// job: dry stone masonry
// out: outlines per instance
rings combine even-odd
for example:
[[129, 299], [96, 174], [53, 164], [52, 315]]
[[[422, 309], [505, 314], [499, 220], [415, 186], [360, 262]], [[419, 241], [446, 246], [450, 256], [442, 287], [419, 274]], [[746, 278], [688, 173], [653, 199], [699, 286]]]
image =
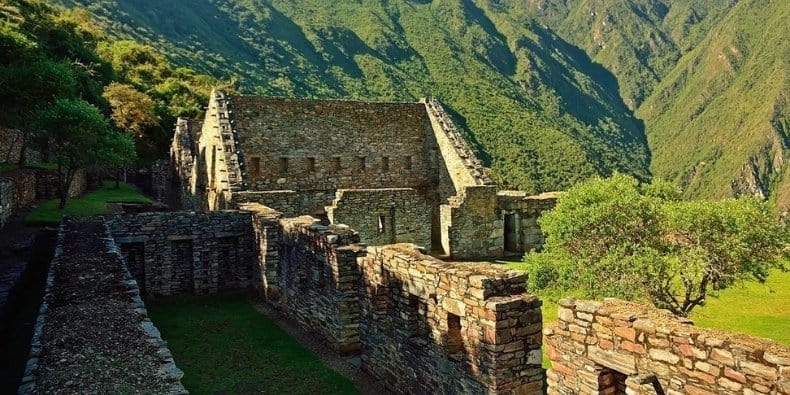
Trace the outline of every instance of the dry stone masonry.
[[[337, 224], [345, 223], [355, 228], [368, 243], [412, 242], [454, 259], [482, 259], [503, 257], [506, 252], [519, 253], [540, 247], [542, 240], [533, 230], [536, 225], [533, 214], [511, 215], [528, 209], [520, 207], [501, 208], [497, 187], [486, 174], [483, 166], [439, 102], [433, 98], [414, 103], [385, 103], [333, 100], [270, 98], [255, 96], [230, 96], [214, 90], [204, 119], [200, 121], [181, 119], [177, 123], [171, 153], [173, 188], [179, 195], [172, 200], [189, 210], [217, 210], [237, 207], [247, 203], [258, 203], [282, 212], [287, 216], [310, 215]], [[337, 196], [347, 196], [359, 206], [356, 210], [340, 201]], [[379, 216], [390, 222], [388, 233], [386, 224], [378, 224]], [[417, 221], [422, 223], [419, 233], [411, 230]], [[505, 199], [507, 205], [518, 206], [514, 199]], [[424, 217], [423, 204], [427, 207], [428, 217]], [[412, 190], [394, 194], [392, 190]], [[387, 217], [387, 210], [397, 212]]]
[[418, 394], [538, 394], [542, 392], [544, 372], [541, 366], [541, 302], [535, 297], [525, 293], [526, 274], [490, 264], [447, 263], [420, 253], [413, 245], [399, 244], [380, 247], [368, 247], [366, 255], [359, 260], [364, 285], [361, 299], [362, 311], [360, 333], [362, 367], [401, 393]]
[[327, 216], [331, 223], [348, 225], [358, 232], [368, 245], [382, 245], [405, 242], [411, 242], [427, 248], [431, 246], [431, 236], [430, 229], [427, 225], [430, 221], [430, 208], [423, 198], [416, 190], [409, 188], [394, 188], [390, 189], [374, 189], [338, 190], [332, 205], [326, 207]]
[[149, 320], [136, 282], [127, 270], [117, 247], [113, 241], [105, 224], [100, 218], [81, 221], [67, 220], [61, 225], [56, 252], [49, 271], [45, 295], [36, 324], [30, 357], [19, 394], [80, 393], [131, 393], [184, 394], [187, 390], [179, 383], [183, 374], [176, 366], [172, 356], [154, 324]]
[[192, 295], [206, 295], [260, 288], [260, 275], [258, 269], [251, 215], [246, 212], [227, 211], [223, 212], [191, 212], [127, 214], [117, 215], [110, 219], [109, 224], [116, 242], [120, 247], [129, 268], [139, 283], [145, 296], [151, 298], [183, 294]]
[[559, 322], [545, 330], [547, 354], [553, 364], [548, 373], [548, 394], [606, 394], [623, 393], [639, 395], [665, 394], [669, 395], [760, 394], [790, 394], [790, 349], [770, 341], [716, 330], [696, 328], [687, 320], [676, 318], [667, 312], [623, 301], [607, 299], [603, 302], [579, 301], [570, 299], [561, 301], [559, 309]]

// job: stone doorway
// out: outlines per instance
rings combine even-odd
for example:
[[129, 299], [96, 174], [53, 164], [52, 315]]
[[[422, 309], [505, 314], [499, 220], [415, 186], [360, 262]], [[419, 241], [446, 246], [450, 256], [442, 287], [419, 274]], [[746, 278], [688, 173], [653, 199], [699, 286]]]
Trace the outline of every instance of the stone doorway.
[[519, 246], [519, 219], [517, 213], [504, 213], [504, 246], [505, 252], [513, 254], [521, 252]]

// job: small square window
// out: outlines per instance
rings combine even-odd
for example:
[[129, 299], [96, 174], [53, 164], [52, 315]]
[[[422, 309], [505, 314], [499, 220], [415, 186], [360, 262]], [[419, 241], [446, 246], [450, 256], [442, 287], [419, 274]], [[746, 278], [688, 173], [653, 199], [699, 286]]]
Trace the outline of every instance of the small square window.
[[315, 171], [316, 159], [313, 157], [308, 157], [307, 160], [307, 169], [309, 172], [313, 172]]
[[405, 169], [410, 170], [412, 169], [413, 165], [413, 163], [412, 156], [406, 156], [405, 159], [404, 165]]
[[279, 162], [280, 172], [283, 173], [287, 172], [288, 170], [288, 158], [286, 157], [280, 157]]
[[382, 162], [381, 171], [384, 172], [389, 172], [389, 157], [385, 157], [382, 157]]
[[356, 166], [357, 170], [364, 171], [366, 166], [366, 158], [363, 156], [359, 156], [361, 157], [357, 157], [356, 162]]

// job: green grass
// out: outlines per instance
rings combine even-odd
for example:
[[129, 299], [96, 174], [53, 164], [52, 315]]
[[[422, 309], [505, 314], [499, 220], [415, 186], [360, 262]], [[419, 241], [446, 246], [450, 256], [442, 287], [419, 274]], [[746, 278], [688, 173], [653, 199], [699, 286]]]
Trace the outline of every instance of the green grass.
[[716, 328], [725, 330], [745, 333], [750, 335], [768, 338], [790, 347], [790, 272], [776, 272], [770, 275], [766, 284], [761, 284], [754, 282], [749, 282], [740, 287], [728, 289], [715, 298], [709, 298], [705, 307], [695, 309], [690, 316], [697, 326]]
[[151, 318], [162, 333], [174, 356], [177, 366], [185, 372], [182, 382], [192, 394], [230, 393], [340, 394], [358, 393], [352, 383], [326, 366], [311, 352], [302, 347], [273, 322], [257, 311], [242, 297], [219, 297], [208, 299], [179, 300], [149, 304], [148, 309]]
[[58, 165], [55, 163], [39, 162], [41, 163], [28, 163], [25, 167], [33, 169], [48, 170], [56, 170]]
[[15, 164], [9, 163], [0, 163], [0, 174], [3, 174], [14, 170], [18, 168], [19, 167]]
[[105, 181], [100, 189], [88, 193], [83, 196], [76, 198], [68, 199], [64, 210], [59, 209], [59, 199], [48, 200], [31, 211], [26, 218], [26, 223], [32, 225], [54, 225], [58, 224], [63, 216], [75, 216], [82, 217], [86, 216], [107, 214], [107, 202], [151, 203], [151, 199], [142, 194], [133, 187], [123, 183], [116, 190], [114, 182], [109, 181]]

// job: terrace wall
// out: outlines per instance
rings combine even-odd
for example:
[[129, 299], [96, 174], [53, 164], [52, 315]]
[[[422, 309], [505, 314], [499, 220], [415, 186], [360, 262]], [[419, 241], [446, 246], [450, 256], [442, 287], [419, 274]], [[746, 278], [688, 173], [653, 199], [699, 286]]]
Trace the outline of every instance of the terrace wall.
[[179, 383], [183, 373], [177, 368], [170, 352], [157, 329], [149, 319], [136, 282], [127, 270], [104, 222], [94, 218], [80, 221], [67, 220], [62, 224], [58, 237], [58, 245], [50, 268], [44, 297], [35, 326], [30, 358], [19, 390], [19, 394], [76, 392], [87, 393], [123, 393], [127, 392], [185, 394], [187, 390]]
[[146, 297], [159, 297], [183, 294], [201, 295], [240, 291], [260, 288], [261, 279], [250, 212], [225, 211], [221, 212], [165, 212], [115, 215], [109, 221], [113, 236], [119, 245], [130, 270], [140, 285]]
[[586, 393], [593, 394], [627, 393], [632, 394], [703, 395], [726, 394], [790, 394], [790, 349], [768, 340], [714, 330], [694, 327], [690, 321], [677, 318], [665, 311], [623, 301], [608, 299], [603, 302], [568, 300], [560, 301], [558, 324], [545, 329], [547, 352], [553, 367], [548, 373], [548, 394]]

